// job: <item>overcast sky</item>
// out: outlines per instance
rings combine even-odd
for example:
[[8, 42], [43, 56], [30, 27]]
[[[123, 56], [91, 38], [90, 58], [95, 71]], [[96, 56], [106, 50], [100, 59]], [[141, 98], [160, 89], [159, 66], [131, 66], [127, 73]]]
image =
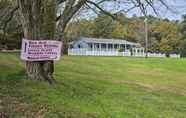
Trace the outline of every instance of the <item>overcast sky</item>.
[[[167, 18], [173, 20], [181, 20], [182, 16], [182, 15], [186, 14], [186, 0], [168, 0], [166, 1], [168, 5], [171, 9], [171, 10], [166, 9], [164, 6], [160, 5], [157, 4], [156, 7], [158, 10], [157, 10], [160, 16], [158, 17]], [[127, 14], [130, 16], [133, 14], [142, 15], [144, 15], [138, 11], [140, 10], [133, 10], [133, 11]], [[152, 14], [155, 15], [152, 9], [149, 9], [148, 12], [148, 14]]]
[[[156, 2], [159, 0], [153, 0], [157, 3], [154, 3], [155, 7], [155, 8], [159, 14], [159, 16], [158, 17], [171, 19], [172, 20], [181, 20], [183, 14], [186, 14], [186, 0], [163, 0], [167, 5], [168, 7], [169, 5], [170, 9], [167, 9], [164, 4], [163, 6], [160, 2]], [[114, 5], [112, 4], [114, 3], [109, 3], [111, 4], [106, 4], [105, 8], [107, 9], [107, 8], [115, 10], [113, 9], [127, 9], [131, 7], [130, 5], [132, 4], [127, 5], [126, 3], [120, 3], [120, 6]], [[128, 16], [133, 16], [131, 15], [136, 14], [138, 16], [144, 15], [140, 12], [140, 10], [141, 9], [137, 8], [135, 9], [134, 9], [127, 13]], [[152, 8], [148, 7], [148, 14], [156, 15], [157, 16], [153, 11]]]
[[[186, 0], [162, 0], [166, 2], [166, 3], [170, 8], [171, 9], [167, 9], [164, 5], [157, 3], [155, 3], [155, 7], [157, 11], [159, 14], [159, 16], [158, 16], [153, 12], [152, 8], [149, 7], [148, 10], [148, 15], [153, 15], [157, 17], [163, 18], [167, 18], [171, 20], [180, 20], [182, 19], [182, 15], [186, 14]], [[106, 4], [101, 5], [101, 7], [108, 11], [112, 11], [114, 13], [123, 9], [125, 9], [125, 10], [131, 7], [131, 4], [122, 3], [118, 4], [113, 4], [113, 2], [106, 2]], [[134, 15], [134, 14], [138, 16], [143, 16], [139, 8], [134, 8], [136, 9], [133, 9], [125, 15], [129, 16], [129, 17]], [[83, 13], [82, 14], [84, 18], [93, 18], [97, 15], [91, 10], [88, 12], [86, 11]], [[95, 7], [93, 6], [91, 7], [95, 9]], [[96, 11], [98, 10], [99, 11], [97, 8]], [[125, 0], [120, 0], [123, 1]]]

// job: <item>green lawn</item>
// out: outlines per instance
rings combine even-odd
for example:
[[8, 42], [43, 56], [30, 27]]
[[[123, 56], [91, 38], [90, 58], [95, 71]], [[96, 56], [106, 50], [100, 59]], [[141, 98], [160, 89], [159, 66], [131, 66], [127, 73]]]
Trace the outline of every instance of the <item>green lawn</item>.
[[52, 86], [45, 82], [42, 82], [26, 80], [24, 74], [24, 66], [18, 55], [1, 53], [0, 56], [0, 111], [8, 114], [10, 118], [33, 118], [78, 118], [186, 118], [186, 59], [176, 59], [154, 58], [145, 59], [143, 58], [109, 57], [90, 57], [64, 56], [60, 61], [55, 63], [55, 76], [57, 83]]

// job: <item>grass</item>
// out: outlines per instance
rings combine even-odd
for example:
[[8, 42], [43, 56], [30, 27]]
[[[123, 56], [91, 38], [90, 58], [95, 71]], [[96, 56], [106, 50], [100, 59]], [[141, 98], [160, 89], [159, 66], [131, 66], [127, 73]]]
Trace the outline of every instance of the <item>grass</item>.
[[44, 117], [49, 118], [186, 118], [186, 59], [151, 58], [147, 59], [141, 58], [111, 57], [92, 57], [64, 56], [60, 61], [55, 63], [55, 76], [57, 83], [52, 86], [44, 82], [33, 81], [25, 79], [24, 72], [24, 66], [23, 62], [19, 60], [18, 54], [14, 54], [0, 53], [0, 111], [7, 114], [11, 118], [29, 117], [28, 118], [36, 117], [40, 118]]

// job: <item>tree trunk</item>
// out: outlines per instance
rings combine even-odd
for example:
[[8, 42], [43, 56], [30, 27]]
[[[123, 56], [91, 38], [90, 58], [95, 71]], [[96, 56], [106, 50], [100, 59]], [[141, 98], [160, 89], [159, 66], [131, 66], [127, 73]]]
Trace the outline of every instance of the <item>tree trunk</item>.
[[53, 61], [43, 61], [33, 62], [27, 61], [26, 64], [26, 70], [28, 77], [28, 78], [36, 80], [41, 80], [41, 81], [43, 80], [48, 81], [51, 85], [54, 79], [53, 78], [54, 66]]
[[[21, 21], [23, 28], [24, 33], [24, 37], [29, 40], [37, 40], [50, 39], [50, 40], [54, 39], [55, 27], [56, 10], [55, 7], [55, 0], [18, 0], [18, 2], [20, 9], [20, 13], [22, 21]], [[54, 62], [52, 61], [27, 61], [26, 64], [26, 72], [29, 79], [38, 80], [44, 80], [50, 82], [48, 83], [52, 83], [54, 79], [53, 78], [54, 66]]]

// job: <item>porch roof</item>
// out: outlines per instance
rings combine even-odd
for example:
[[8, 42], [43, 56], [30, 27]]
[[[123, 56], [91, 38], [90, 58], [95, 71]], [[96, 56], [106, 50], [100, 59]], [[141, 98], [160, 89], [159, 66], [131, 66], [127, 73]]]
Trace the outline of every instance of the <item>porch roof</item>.
[[98, 38], [92, 38], [82, 37], [78, 39], [81, 40], [87, 43], [99, 43], [114, 44], [127, 44], [129, 45], [142, 46], [138, 43], [130, 42], [125, 40], [117, 39], [112, 39]]

